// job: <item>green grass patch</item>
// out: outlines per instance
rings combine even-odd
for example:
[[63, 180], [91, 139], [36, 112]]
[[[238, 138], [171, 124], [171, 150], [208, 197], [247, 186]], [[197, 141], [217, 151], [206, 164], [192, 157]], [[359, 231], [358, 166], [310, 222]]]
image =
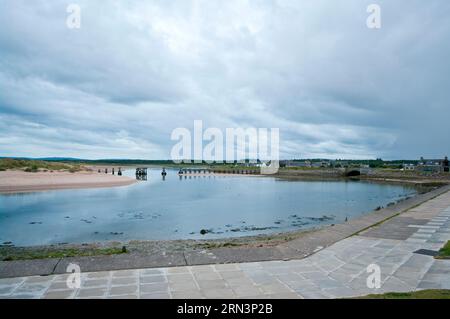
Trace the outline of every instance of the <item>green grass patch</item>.
[[434, 289], [426, 290], [411, 292], [392, 292], [381, 294], [373, 294], [362, 297], [358, 297], [354, 299], [450, 299], [450, 290]]
[[65, 248], [59, 249], [55, 248], [49, 249], [22, 249], [18, 248], [8, 249], [1, 249], [0, 252], [1, 260], [5, 261], [22, 260], [30, 260], [43, 259], [54, 258], [77, 257], [88, 256], [111, 255], [123, 254], [127, 253], [127, 249], [124, 247], [114, 247], [110, 248], [89, 248], [85, 249], [81, 248]]
[[448, 241], [442, 249], [440, 249], [439, 254], [435, 257], [438, 259], [450, 259], [450, 241]]

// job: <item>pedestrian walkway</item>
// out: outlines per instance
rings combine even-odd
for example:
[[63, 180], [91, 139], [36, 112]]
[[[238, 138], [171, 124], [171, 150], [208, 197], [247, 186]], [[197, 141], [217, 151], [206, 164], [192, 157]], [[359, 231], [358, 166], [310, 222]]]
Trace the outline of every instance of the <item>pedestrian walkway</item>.
[[[431, 256], [443, 246], [446, 241], [450, 240], [450, 192], [447, 192], [381, 224], [359, 234], [340, 241], [306, 258], [300, 260], [259, 262], [232, 264], [225, 264], [95, 272], [81, 274], [81, 286], [77, 289], [68, 289], [66, 282], [68, 274], [0, 279], [0, 298], [145, 298], [149, 299], [162, 298], [188, 299], [195, 298], [338, 298], [358, 296], [376, 293], [413, 291], [420, 289], [450, 289], [450, 260], [438, 260]], [[381, 271], [381, 288], [369, 288], [367, 282], [369, 265], [377, 265]]]

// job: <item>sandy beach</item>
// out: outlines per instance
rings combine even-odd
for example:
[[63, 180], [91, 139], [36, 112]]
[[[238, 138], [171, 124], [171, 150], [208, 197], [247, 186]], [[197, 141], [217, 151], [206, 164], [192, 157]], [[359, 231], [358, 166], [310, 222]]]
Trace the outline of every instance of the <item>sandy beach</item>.
[[20, 171], [11, 170], [0, 172], [0, 193], [18, 193], [50, 190], [65, 189], [92, 188], [113, 187], [130, 185], [137, 181], [129, 177], [87, 171], [83, 171], [72, 173], [66, 171], [40, 172], [33, 173]]

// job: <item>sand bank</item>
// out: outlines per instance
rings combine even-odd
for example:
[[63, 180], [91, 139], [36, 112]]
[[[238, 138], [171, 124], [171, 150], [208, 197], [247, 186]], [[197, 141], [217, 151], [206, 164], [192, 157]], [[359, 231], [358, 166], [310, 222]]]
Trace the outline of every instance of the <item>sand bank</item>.
[[17, 193], [64, 189], [91, 188], [113, 187], [130, 185], [137, 181], [129, 177], [87, 171], [83, 171], [72, 173], [64, 171], [44, 172], [40, 172], [32, 173], [20, 171], [2, 171], [0, 174], [0, 193]]

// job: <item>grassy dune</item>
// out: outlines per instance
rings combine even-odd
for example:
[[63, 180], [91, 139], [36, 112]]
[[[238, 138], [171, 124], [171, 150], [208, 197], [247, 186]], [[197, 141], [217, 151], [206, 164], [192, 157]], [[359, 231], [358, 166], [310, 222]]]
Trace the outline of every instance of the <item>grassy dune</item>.
[[68, 170], [66, 171], [74, 172], [82, 170], [82, 166], [78, 164], [67, 164], [63, 163], [42, 161], [38, 160], [34, 160], [16, 159], [5, 158], [0, 160], [0, 171], [13, 170], [22, 170], [27, 172], [48, 171], [53, 171]]

